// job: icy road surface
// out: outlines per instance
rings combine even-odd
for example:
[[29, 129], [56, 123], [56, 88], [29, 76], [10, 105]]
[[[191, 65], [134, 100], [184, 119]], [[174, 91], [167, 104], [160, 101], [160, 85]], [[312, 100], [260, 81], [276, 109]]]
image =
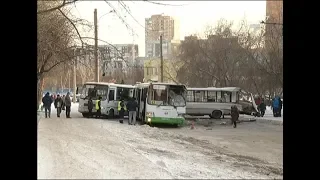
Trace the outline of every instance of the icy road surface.
[[137, 179], [146, 178], [150, 179], [197, 178], [218, 178], [222, 179], [233, 178], [257, 178], [261, 179], [282, 178], [282, 126], [271, 126], [255, 123], [241, 123], [235, 130], [231, 126], [215, 126], [209, 130], [199, 126], [192, 130], [188, 128], [154, 128], [147, 126], [130, 126], [126, 124], [120, 124], [115, 120], [86, 119], [74, 111], [71, 119], [65, 119], [64, 113], [60, 119], [56, 118], [54, 111], [50, 119], [41, 119], [38, 126], [38, 179], [70, 178], [77, 179], [109, 179], [114, 178]]

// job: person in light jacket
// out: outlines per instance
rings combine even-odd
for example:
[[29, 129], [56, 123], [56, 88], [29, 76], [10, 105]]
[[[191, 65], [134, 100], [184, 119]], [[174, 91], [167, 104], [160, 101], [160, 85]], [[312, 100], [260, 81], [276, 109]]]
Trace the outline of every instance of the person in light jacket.
[[123, 99], [122, 99], [118, 102], [118, 106], [119, 118], [119, 122], [122, 123], [123, 123], [124, 119], [124, 114], [127, 109], [126, 110], [126, 106]]
[[99, 118], [101, 117], [101, 101], [102, 97], [101, 96], [97, 99], [99, 100], [96, 100], [96, 106], [95, 107], [97, 112], [96, 113], [96, 118], [100, 117]]

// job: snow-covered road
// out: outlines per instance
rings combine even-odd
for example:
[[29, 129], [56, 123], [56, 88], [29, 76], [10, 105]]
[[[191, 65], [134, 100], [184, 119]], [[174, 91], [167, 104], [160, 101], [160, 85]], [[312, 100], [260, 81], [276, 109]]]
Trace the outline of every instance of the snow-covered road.
[[[250, 145], [253, 152], [256, 145], [258, 147], [264, 144], [266, 148], [269, 141], [277, 141], [269, 146], [273, 146], [277, 149], [270, 153], [275, 155], [269, 158], [266, 152], [254, 152], [257, 154], [261, 153], [266, 155], [265, 159], [260, 159], [252, 153], [241, 153], [244, 145], [241, 141], [236, 142], [234, 138], [238, 140], [242, 138], [247, 138], [243, 134], [249, 133], [244, 124], [240, 124], [238, 129], [225, 127], [216, 131], [224, 131], [235, 136], [227, 141], [221, 136], [218, 143], [210, 139], [214, 130], [208, 131], [199, 127], [194, 130], [187, 128], [154, 128], [147, 126], [129, 126], [126, 124], [120, 124], [115, 120], [108, 120], [90, 119], [82, 118], [80, 114], [74, 111], [71, 119], [65, 119], [65, 114], [59, 119], [55, 118], [55, 111], [50, 119], [41, 119], [38, 126], [38, 179], [70, 178], [85, 179], [107, 179], [120, 178], [131, 179], [135, 178], [139, 179], [143, 178], [157, 179], [161, 178], [165, 179], [182, 178], [240, 178], [282, 178], [282, 135], [278, 139], [264, 140], [262, 135], [245, 140], [244, 143], [252, 143], [252, 141], [265, 141], [260, 144]], [[268, 130], [273, 135], [282, 134], [278, 129], [274, 131]], [[216, 141], [219, 136], [217, 133], [214, 138]], [[267, 132], [260, 130], [262, 134]], [[253, 126], [249, 124], [247, 125], [252, 128]], [[251, 130], [251, 134], [256, 130]], [[273, 148], [269, 147], [268, 151]]]

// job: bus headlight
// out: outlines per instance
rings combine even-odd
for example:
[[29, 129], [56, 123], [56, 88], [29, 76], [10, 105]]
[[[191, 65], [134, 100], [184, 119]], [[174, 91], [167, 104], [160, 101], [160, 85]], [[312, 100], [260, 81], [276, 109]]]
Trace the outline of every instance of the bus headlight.
[[148, 117], [153, 117], [154, 115], [154, 113], [152, 112], [147, 112], [146, 115]]
[[148, 116], [147, 120], [150, 124], [151, 121], [151, 118], [149, 117]]

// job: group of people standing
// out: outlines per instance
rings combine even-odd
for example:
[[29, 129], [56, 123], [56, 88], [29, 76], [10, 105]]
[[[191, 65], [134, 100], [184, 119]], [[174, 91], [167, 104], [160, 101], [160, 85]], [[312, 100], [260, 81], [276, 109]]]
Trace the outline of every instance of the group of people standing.
[[[102, 97], [99, 97], [97, 101], [96, 99], [95, 105], [96, 113], [96, 118], [100, 118], [101, 116], [101, 109], [102, 109], [101, 105], [101, 101]], [[91, 118], [93, 117], [93, 113], [92, 112], [94, 105], [91, 97], [89, 97], [88, 102], [88, 112], [89, 116], [87, 117]]]
[[123, 123], [124, 118], [124, 114], [127, 110], [128, 111], [129, 121], [128, 119], [128, 124], [131, 125], [136, 125], [136, 120], [138, 104], [135, 99], [135, 98], [132, 97], [131, 99], [130, 97], [126, 105], [123, 99], [121, 99], [118, 103], [118, 109], [120, 118], [119, 121], [121, 123]]
[[[128, 111], [129, 119], [128, 124], [131, 125], [136, 125], [136, 119], [138, 104], [135, 99], [136, 98], [129, 98], [127, 105], [124, 101], [124, 99], [122, 99], [118, 102], [118, 106], [117, 109], [119, 113], [119, 122], [122, 123], [123, 123], [124, 119], [124, 115], [126, 111]], [[102, 97], [99, 97], [98, 100], [95, 101], [95, 107], [91, 98], [89, 96], [88, 103], [88, 108], [89, 116], [87, 117], [92, 118], [93, 116], [93, 115], [92, 111], [94, 107], [96, 110], [95, 118], [100, 118], [101, 116], [101, 109], [102, 109], [101, 105], [101, 101]]]
[[49, 92], [48, 91], [42, 99], [43, 106], [45, 110], [45, 118], [50, 118], [51, 114], [51, 106], [53, 102], [54, 104], [54, 106], [57, 110], [57, 117], [60, 117], [62, 110], [65, 110], [66, 112], [66, 118], [72, 118], [70, 117], [71, 107], [71, 102], [70, 93], [68, 92], [66, 96], [61, 97], [59, 94], [55, 97], [52, 96], [51, 97]]
[[[272, 100], [271, 105], [271, 107], [273, 111], [273, 116], [276, 117], [281, 117], [282, 105], [283, 103], [280, 97], [278, 96], [277, 96]], [[261, 99], [256, 100], [256, 103], [258, 107], [258, 110], [262, 118], [265, 114], [266, 108], [266, 104], [264, 99], [263, 98]]]

